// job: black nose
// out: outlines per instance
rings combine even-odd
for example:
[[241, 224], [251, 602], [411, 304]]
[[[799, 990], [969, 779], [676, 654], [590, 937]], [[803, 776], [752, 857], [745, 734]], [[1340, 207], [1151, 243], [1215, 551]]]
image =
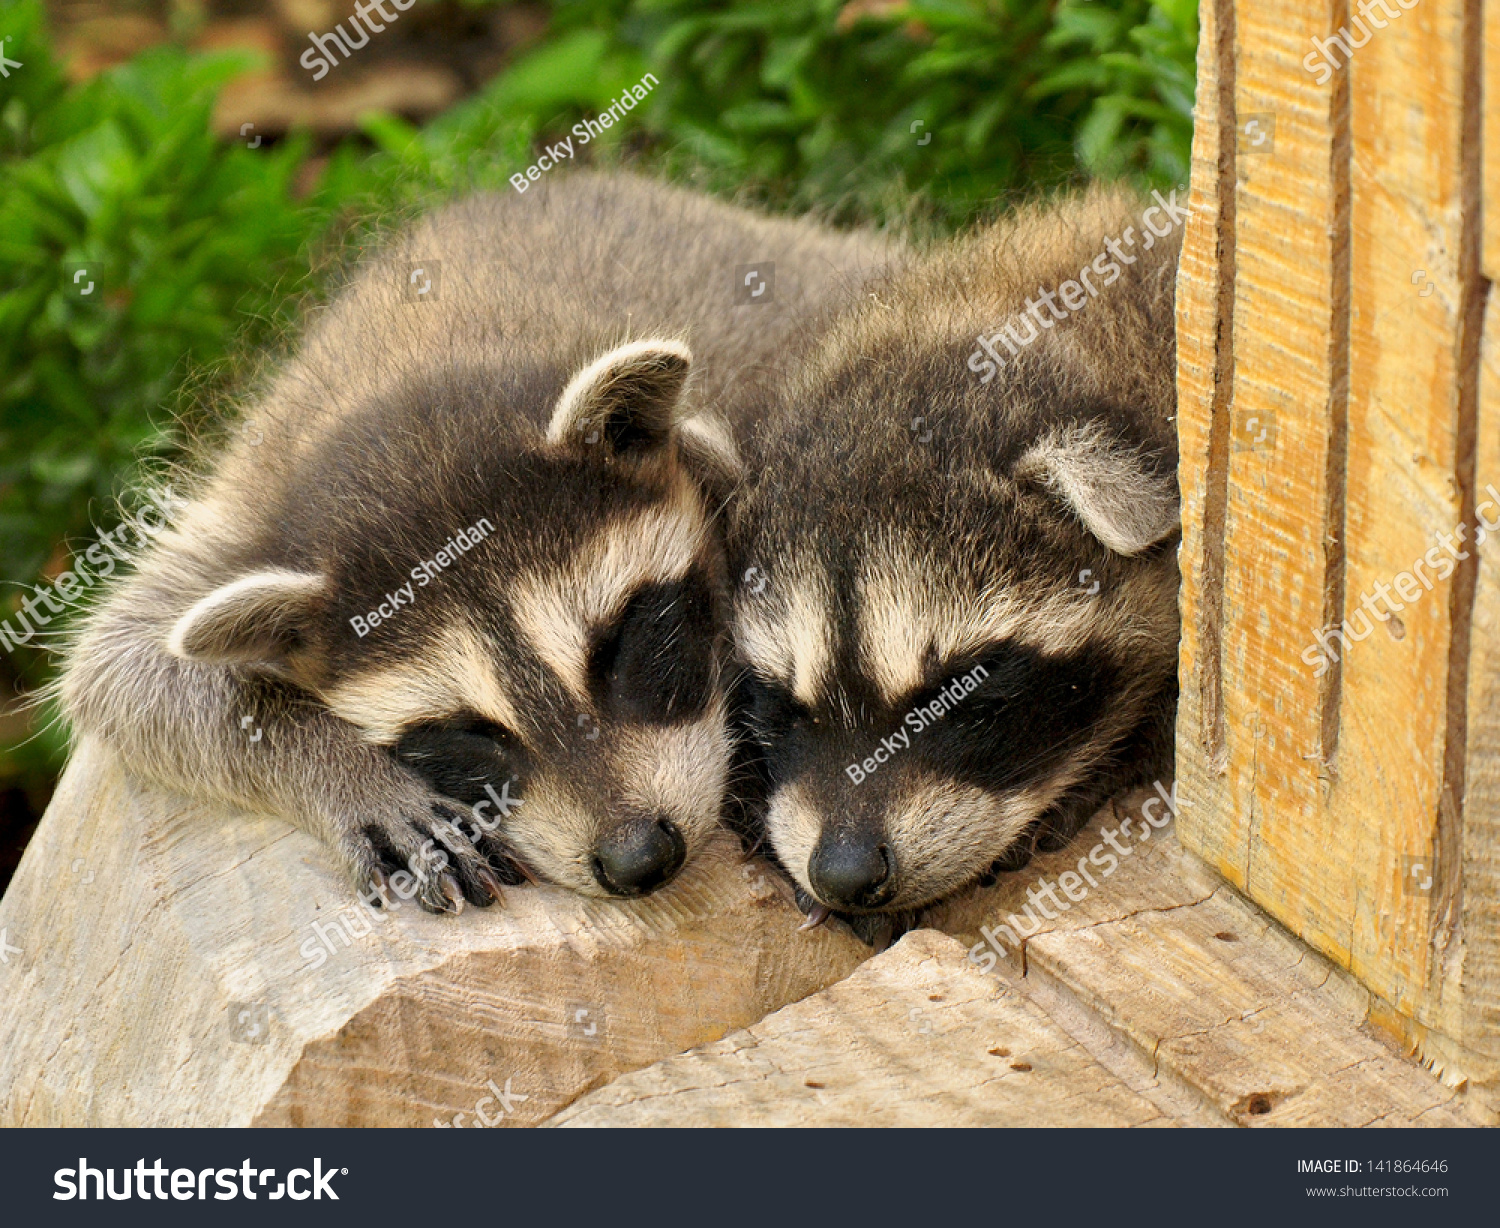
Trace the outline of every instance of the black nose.
[[684, 840], [676, 826], [664, 819], [627, 822], [621, 825], [598, 843], [592, 863], [593, 876], [604, 889], [617, 896], [639, 896], [647, 894], [670, 881], [684, 862], [686, 849]]
[[894, 863], [888, 846], [868, 838], [830, 836], [825, 834], [810, 857], [808, 867], [810, 882], [820, 899], [834, 908], [875, 909], [887, 902], [895, 892]]

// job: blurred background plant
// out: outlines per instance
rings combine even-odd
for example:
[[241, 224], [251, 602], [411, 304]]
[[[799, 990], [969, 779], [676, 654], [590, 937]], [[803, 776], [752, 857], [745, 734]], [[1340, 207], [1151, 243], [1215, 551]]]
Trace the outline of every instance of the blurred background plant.
[[[116, 0], [0, 0], [0, 48], [9, 64], [0, 80], [0, 621], [109, 527], [144, 463], [175, 454], [188, 436], [215, 426], [242, 359], [275, 342], [369, 229], [468, 187], [502, 188], [538, 147], [607, 105], [649, 69], [661, 82], [638, 109], [585, 151], [592, 160], [624, 160], [729, 196], [853, 223], [895, 224], [922, 235], [945, 233], [1024, 195], [1091, 175], [1162, 186], [1186, 182], [1197, 27], [1197, 0], [567, 0], [511, 4], [488, 0], [422, 0], [316, 84], [298, 63], [309, 30], [324, 32], [350, 16], [351, 0]], [[20, 701], [49, 677], [58, 618], [27, 644], [0, 653], [0, 890], [52, 788], [65, 749], [58, 731]]]

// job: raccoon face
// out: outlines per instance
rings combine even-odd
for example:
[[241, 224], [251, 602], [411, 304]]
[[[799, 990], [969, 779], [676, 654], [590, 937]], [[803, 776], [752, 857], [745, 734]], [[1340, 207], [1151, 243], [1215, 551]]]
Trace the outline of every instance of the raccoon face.
[[757, 561], [770, 582], [736, 592], [735, 637], [745, 669], [743, 716], [766, 793], [764, 825], [780, 861], [813, 898], [835, 911], [855, 913], [914, 910], [963, 888], [1046, 829], [1070, 830], [1115, 790], [1131, 738], [1161, 717], [1175, 681], [1176, 643], [1175, 480], [1089, 430], [1051, 434], [1031, 447], [1009, 471], [933, 471], [898, 503], [864, 490], [833, 492], [852, 511], [842, 516], [828, 504], [794, 516], [770, 506], [776, 491], [756, 490], [738, 518], [733, 547], [737, 561]]
[[[321, 550], [321, 566], [304, 571], [258, 571], [205, 598], [179, 623], [171, 646], [179, 655], [260, 669], [298, 683], [501, 838], [527, 870], [584, 894], [641, 896], [668, 882], [718, 825], [731, 750], [723, 685], [727, 638], [727, 573], [714, 525], [716, 495], [738, 463], [725, 436], [681, 409], [690, 356], [676, 341], [623, 345], [582, 370], [557, 398], [545, 431], [492, 448], [473, 439], [461, 459], [426, 469], [405, 491], [381, 491], [380, 516], [361, 522], [358, 508], [342, 511], [346, 526]], [[345, 508], [350, 491], [326, 491], [331, 507]]]

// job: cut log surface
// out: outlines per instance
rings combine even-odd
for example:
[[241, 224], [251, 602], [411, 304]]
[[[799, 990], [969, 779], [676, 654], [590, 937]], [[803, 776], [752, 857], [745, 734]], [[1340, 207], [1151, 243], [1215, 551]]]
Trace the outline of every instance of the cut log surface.
[[573, 1126], [1125, 1126], [1170, 1124], [1155, 1105], [1134, 1092], [1098, 1062], [1023, 994], [974, 968], [958, 941], [930, 930], [917, 930], [835, 986], [723, 1040], [624, 1077], [559, 1114], [554, 1124]]
[[869, 951], [838, 928], [800, 934], [789, 891], [760, 863], [745, 863], [728, 837], [687, 867], [679, 881], [640, 903], [591, 902], [549, 886], [510, 888], [504, 906], [435, 918], [406, 903], [379, 917], [360, 904], [312, 839], [274, 819], [219, 813], [132, 782], [104, 749], [87, 743], [75, 757], [0, 907], [0, 1126], [133, 1126], [534, 1124], [620, 1074], [729, 1033], [848, 974]]
[[[781, 1125], [1204, 1126], [1471, 1125], [1463, 1097], [1405, 1056], [1367, 1020], [1373, 999], [1357, 982], [1293, 938], [1181, 848], [1169, 825], [1142, 840], [1139, 820], [1122, 832], [1120, 820], [1141, 812], [1139, 796], [1132, 807], [1106, 808], [1073, 845], [927, 915], [929, 928], [915, 931], [845, 980], [721, 1041], [632, 1073], [574, 1103], [549, 1123], [562, 1126]], [[1130, 849], [1108, 875], [1094, 863], [1098, 886], [1047, 919], [1032, 905], [1038, 925], [1015, 956], [987, 963], [980, 926], [994, 934], [1048, 882], [1055, 886], [1095, 847], [1109, 848], [1106, 831]]]
[[[1271, 1125], [1466, 1125], [1466, 1098], [1408, 1059], [1370, 1021], [1377, 1001], [1352, 978], [1301, 944], [1141, 816], [1143, 798], [1104, 810], [1070, 847], [926, 914], [924, 927], [875, 957], [838, 922], [804, 933], [783, 879], [724, 838], [663, 892], [631, 904], [588, 901], [548, 886], [510, 889], [504, 907], [434, 918], [406, 903], [383, 916], [365, 910], [311, 839], [273, 819], [216, 812], [134, 783], [105, 750], [87, 743], [76, 756], [0, 908], [0, 1125], [532, 1125], [536, 1124]], [[1066, 876], [1112, 835], [1126, 848], [1086, 891]], [[1047, 883], [1072, 902], [1024, 916]]]

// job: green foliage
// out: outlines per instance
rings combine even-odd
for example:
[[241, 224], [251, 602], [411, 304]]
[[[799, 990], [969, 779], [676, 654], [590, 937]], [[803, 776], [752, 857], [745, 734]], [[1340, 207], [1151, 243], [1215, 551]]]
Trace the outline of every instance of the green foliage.
[[556, 25], [563, 30], [612, 31], [613, 42], [655, 72], [663, 82], [644, 106], [643, 123], [672, 171], [693, 175], [719, 191], [748, 191], [778, 205], [819, 208], [845, 218], [913, 217], [912, 200], [943, 227], [961, 223], [1009, 193], [1050, 185], [1084, 173], [1166, 184], [1184, 177], [1190, 140], [1197, 0], [931, 0], [900, 5], [877, 0], [559, 0]]
[[1071, 52], [1077, 57], [1034, 84], [1029, 96], [1038, 99], [1084, 88], [1092, 100], [1074, 141], [1080, 163], [1093, 177], [1114, 178], [1142, 171], [1160, 185], [1186, 181], [1192, 129], [1197, 33], [1197, 0], [1154, 0], [1149, 5], [1133, 4], [1114, 13], [1100, 5], [1084, 3], [1059, 7], [1056, 26], [1047, 39], [1053, 49]]
[[[324, 220], [317, 205], [295, 203], [290, 182], [305, 156], [305, 141], [252, 150], [245, 144], [222, 145], [210, 132], [209, 116], [217, 88], [247, 65], [243, 57], [188, 57], [175, 49], [156, 49], [84, 86], [67, 88], [44, 35], [39, 2], [0, 3], [5, 56], [22, 64], [0, 82], [0, 580], [0, 619], [9, 617], [47, 563], [114, 523], [116, 501], [136, 461], [173, 450], [178, 412], [192, 419], [234, 340], [253, 346], [308, 278], [292, 257]], [[65, 750], [56, 727], [0, 739], [0, 780], [41, 792]], [[39, 639], [0, 662], [0, 697], [24, 675], [33, 685], [46, 679], [50, 663]], [[56, 618], [41, 634], [49, 639], [61, 623]]]
[[[1164, 185], [1185, 180], [1191, 129], [1198, 0], [939, 0], [902, 4], [877, 0], [554, 0], [553, 37], [489, 86], [479, 105], [542, 138], [565, 135], [575, 120], [603, 109], [649, 68], [661, 82], [632, 116], [631, 150], [678, 178], [792, 209], [814, 208], [845, 220], [929, 220], [947, 230], [1008, 197], [1085, 175]], [[481, 113], [457, 116], [442, 139], [469, 129]]]
[[[121, 475], [134, 457], [171, 447], [170, 421], [185, 377], [212, 367], [246, 319], [266, 321], [300, 282], [290, 261], [308, 233], [308, 208], [293, 203], [289, 183], [304, 154], [298, 141], [271, 150], [219, 144], [208, 128], [215, 90], [245, 65], [241, 57], [188, 57], [173, 49], [157, 49], [76, 90], [63, 90], [44, 41], [23, 36], [3, 110], [5, 145], [0, 176], [0, 576], [29, 581], [61, 542], [88, 529], [91, 513], [108, 517]], [[6, 10], [6, 28], [15, 28], [13, 14], [34, 15], [38, 6], [31, 1]]]

